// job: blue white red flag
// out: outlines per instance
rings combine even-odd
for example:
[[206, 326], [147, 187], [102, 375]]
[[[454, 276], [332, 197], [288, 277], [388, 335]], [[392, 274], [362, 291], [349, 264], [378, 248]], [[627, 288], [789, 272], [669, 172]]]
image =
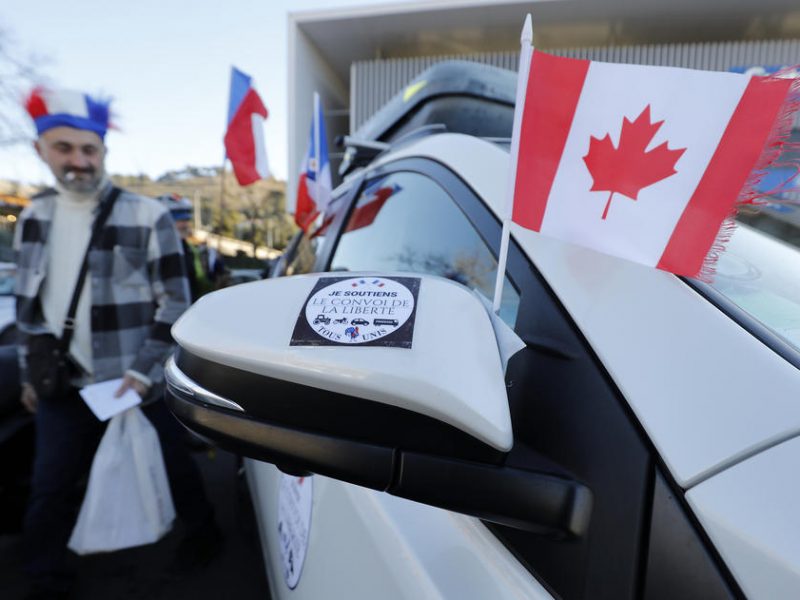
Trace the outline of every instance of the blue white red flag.
[[263, 121], [268, 117], [268, 111], [253, 86], [251, 77], [232, 66], [227, 129], [224, 139], [227, 156], [231, 161], [239, 185], [248, 185], [268, 176], [269, 170], [263, 134]]
[[318, 94], [314, 93], [314, 116], [311, 127], [309, 146], [302, 164], [298, 182], [298, 191], [295, 212], [295, 223], [305, 231], [315, 221], [318, 215], [324, 212], [330, 201], [332, 190], [332, 184], [324, 117]]
[[395, 194], [402, 191], [402, 187], [396, 183], [385, 185], [385, 178], [381, 178], [368, 184], [363, 191], [356, 207], [349, 219], [346, 227], [345, 232], [350, 232], [371, 225], [387, 201]]

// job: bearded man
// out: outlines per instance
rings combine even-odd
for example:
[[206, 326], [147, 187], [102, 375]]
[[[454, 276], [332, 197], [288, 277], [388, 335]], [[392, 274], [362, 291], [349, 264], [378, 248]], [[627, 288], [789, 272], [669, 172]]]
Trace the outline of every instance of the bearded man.
[[[74, 574], [67, 565], [67, 545], [83, 495], [82, 487], [106, 424], [98, 420], [80, 397], [79, 390], [86, 384], [121, 378], [117, 396], [132, 388], [143, 398], [142, 410], [158, 432], [176, 510], [187, 528], [179, 560], [210, 558], [219, 546], [220, 535], [197, 468], [183, 446], [180, 427], [163, 404], [163, 365], [172, 347], [170, 327], [189, 304], [189, 294], [180, 241], [169, 213], [156, 201], [113, 187], [105, 172], [105, 136], [109, 126], [109, 103], [75, 91], [34, 89], [26, 104], [37, 130], [36, 151], [56, 179], [55, 189], [38, 194], [20, 216], [15, 235], [18, 268], [17, 291], [17, 322], [23, 405], [36, 416], [36, 441], [31, 493], [23, 531], [24, 564], [33, 582], [31, 597], [64, 597], [69, 591]], [[65, 384], [53, 389], [34, 370], [34, 342], [49, 337], [70, 342], [60, 359], [66, 366]], [[83, 264], [87, 270], [79, 293], [75, 293]], [[99, 232], [91, 236], [97, 220]], [[77, 297], [77, 308], [70, 306]]]

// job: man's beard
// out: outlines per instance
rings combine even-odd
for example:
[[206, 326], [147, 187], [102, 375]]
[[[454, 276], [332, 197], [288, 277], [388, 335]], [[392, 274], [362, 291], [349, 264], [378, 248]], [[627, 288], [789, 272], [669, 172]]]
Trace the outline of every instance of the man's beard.
[[91, 168], [84, 169], [66, 168], [58, 180], [66, 190], [76, 193], [81, 193], [85, 194], [97, 191], [103, 179], [103, 171]]

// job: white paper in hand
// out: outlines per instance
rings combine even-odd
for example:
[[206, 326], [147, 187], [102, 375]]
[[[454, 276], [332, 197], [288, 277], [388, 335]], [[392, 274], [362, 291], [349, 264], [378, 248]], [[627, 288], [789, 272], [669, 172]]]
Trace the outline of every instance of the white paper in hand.
[[119, 398], [114, 397], [123, 380], [119, 378], [85, 386], [79, 392], [88, 406], [100, 421], [106, 421], [115, 415], [141, 403], [141, 398], [133, 389], [129, 389]]

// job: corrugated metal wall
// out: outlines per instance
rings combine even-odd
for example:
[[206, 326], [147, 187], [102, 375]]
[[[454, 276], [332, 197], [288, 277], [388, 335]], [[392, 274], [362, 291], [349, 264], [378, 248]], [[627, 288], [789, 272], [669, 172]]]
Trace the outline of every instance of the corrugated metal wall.
[[[753, 66], [794, 65], [800, 63], [800, 40], [769, 40], [635, 46], [584, 48], [574, 49], [547, 49], [554, 54], [578, 58], [585, 58], [609, 62], [621, 62], [637, 64], [666, 65], [701, 69], [726, 71], [734, 67]], [[518, 56], [516, 51], [454, 56], [418, 57], [384, 60], [360, 61], [351, 65], [351, 111], [350, 132], [354, 131], [419, 73], [436, 62], [454, 58], [484, 63], [512, 70], [517, 70]]]

